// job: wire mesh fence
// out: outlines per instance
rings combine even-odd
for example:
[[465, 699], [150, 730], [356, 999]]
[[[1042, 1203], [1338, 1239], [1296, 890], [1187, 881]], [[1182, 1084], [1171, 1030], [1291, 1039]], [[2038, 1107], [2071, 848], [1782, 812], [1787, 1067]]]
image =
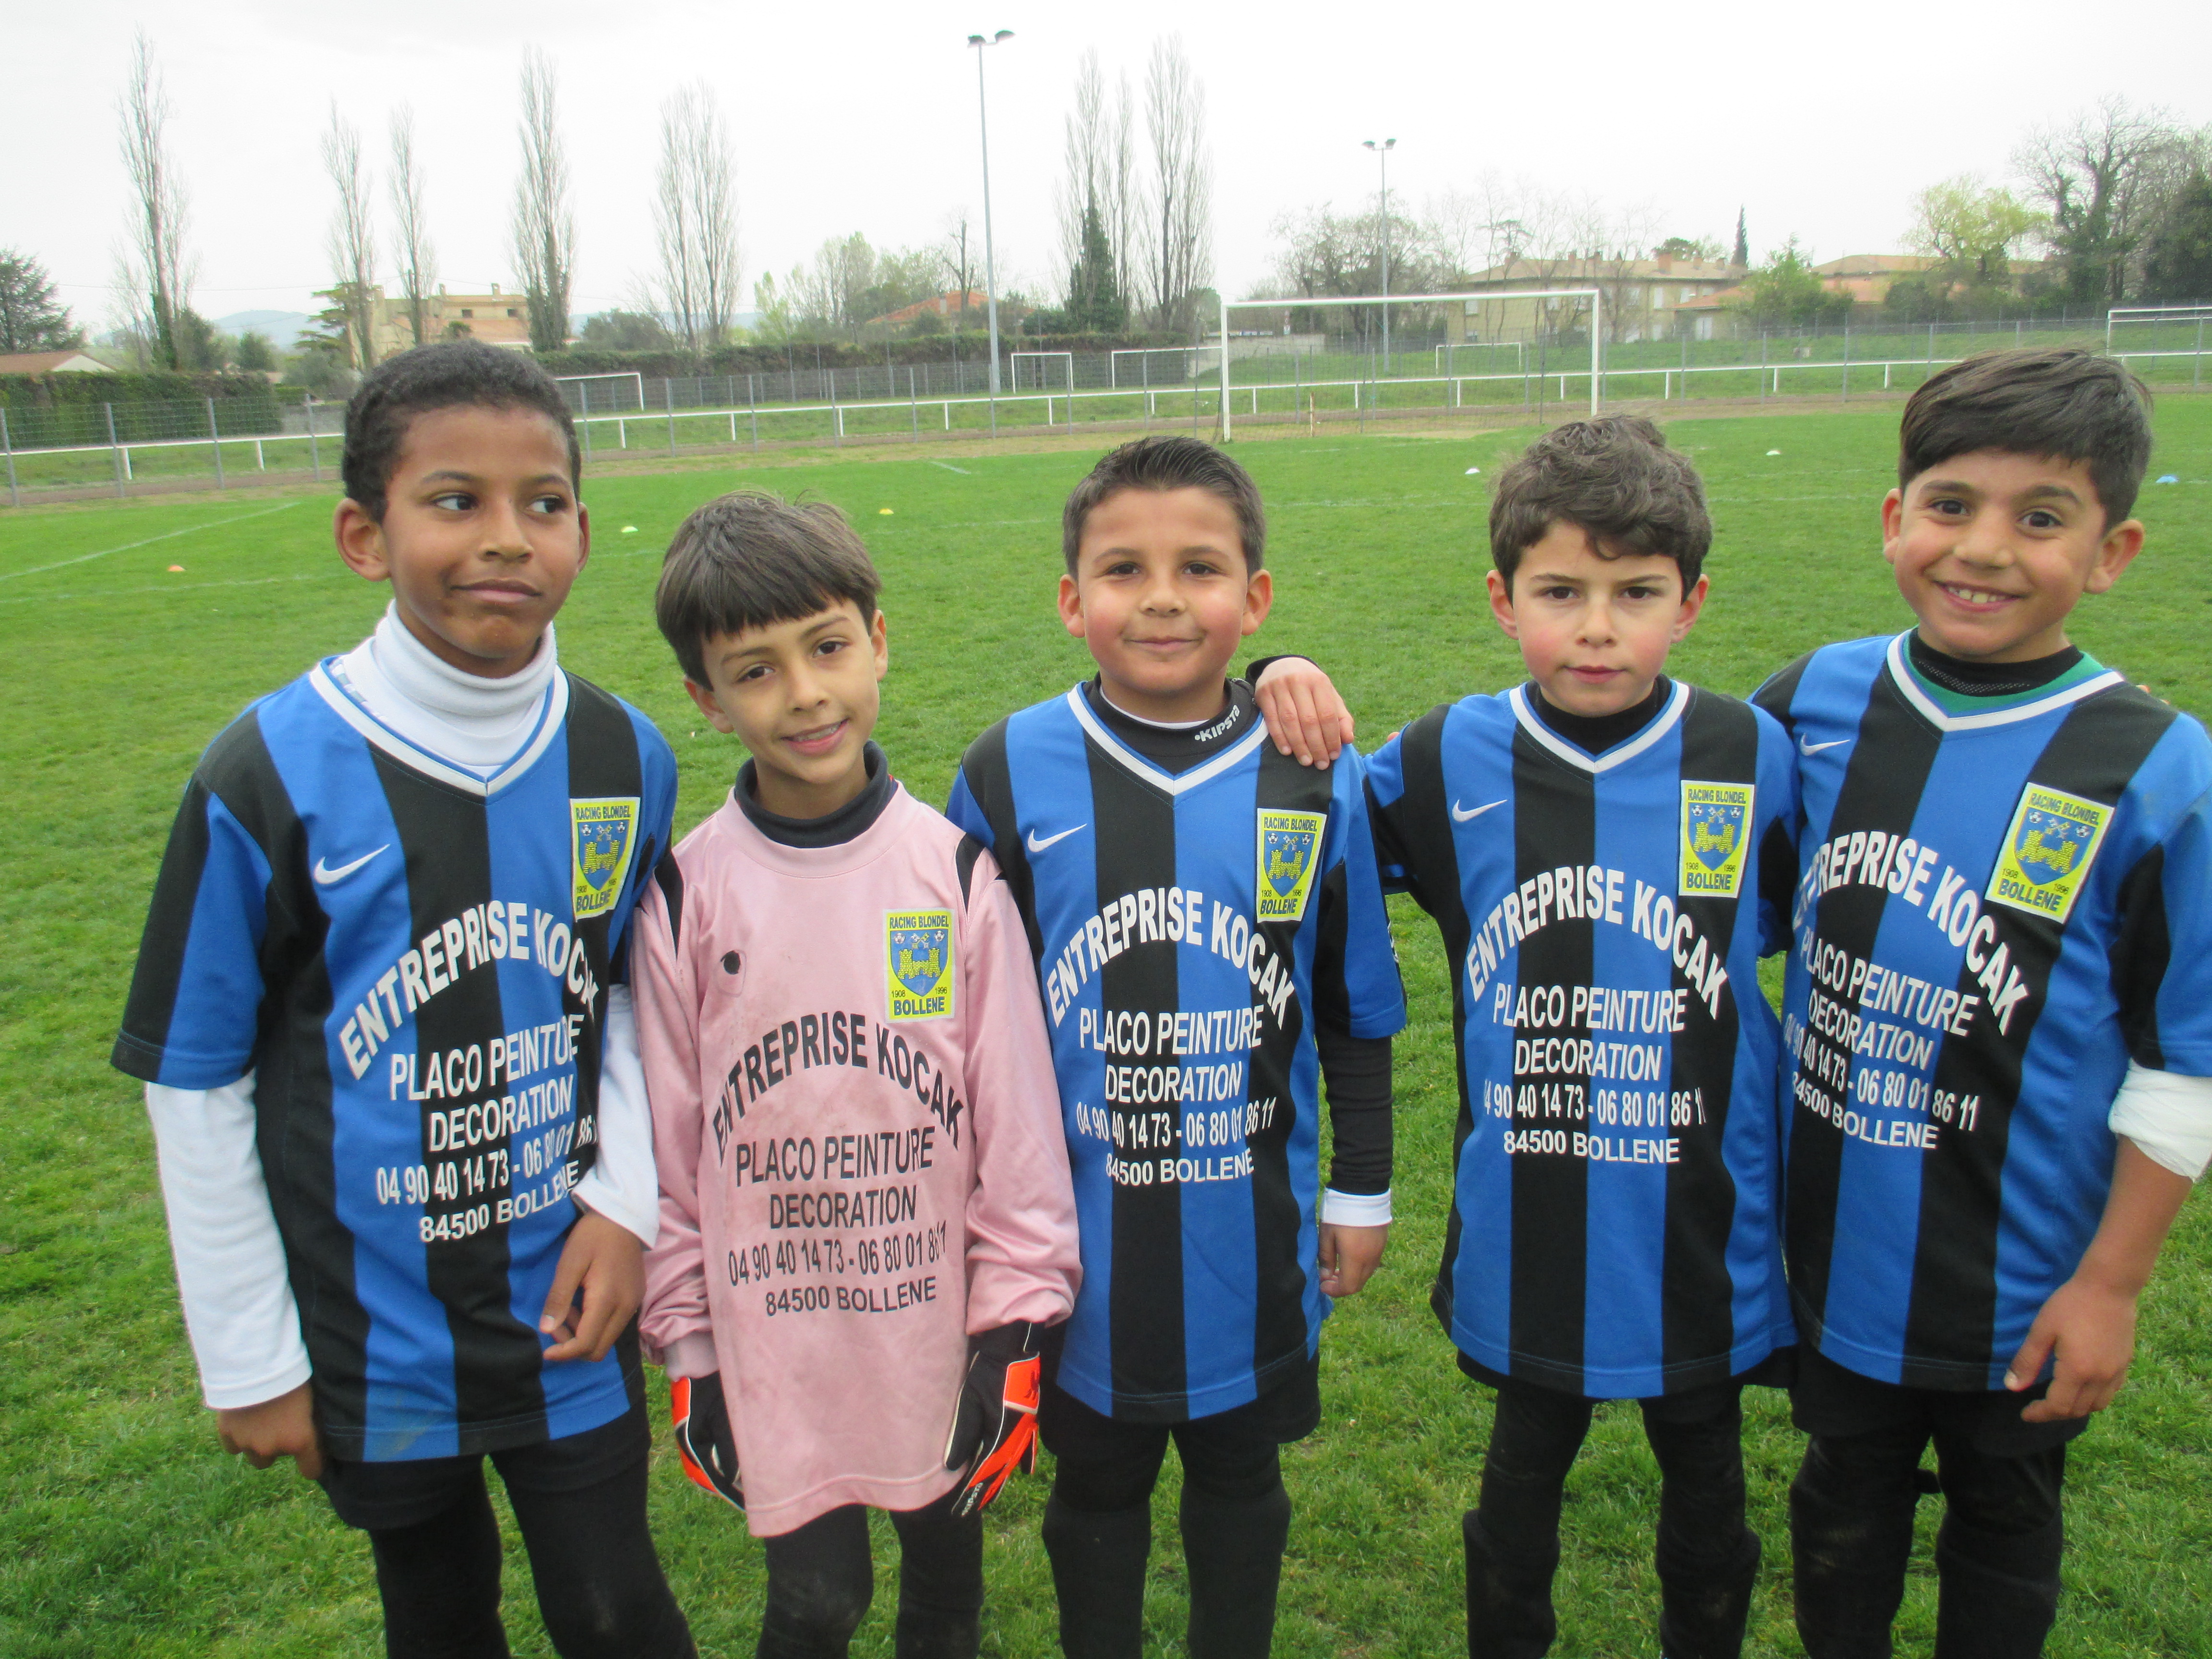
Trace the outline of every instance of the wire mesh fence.
[[[2210, 310], [2143, 317], [1844, 325], [1601, 342], [1595, 354], [1586, 331], [1566, 328], [1500, 338], [1453, 338], [1437, 327], [1395, 328], [1387, 357], [1376, 331], [1231, 337], [1224, 378], [1222, 342], [1090, 353], [1025, 352], [1010, 340], [994, 393], [988, 360], [805, 367], [795, 349], [785, 371], [661, 379], [631, 374], [572, 377], [561, 383], [591, 460], [794, 446], [985, 439], [1077, 428], [1218, 430], [1225, 410], [1234, 425], [1450, 419], [1552, 418], [1589, 408], [1595, 374], [1600, 404], [1716, 400], [1796, 401], [1904, 393], [1944, 364], [1993, 347], [2041, 343], [2111, 350], [2156, 387], [2203, 386]], [[281, 402], [272, 396], [163, 404], [123, 403], [0, 409], [7, 502], [109, 491], [118, 495], [335, 477], [343, 434], [342, 404]]]

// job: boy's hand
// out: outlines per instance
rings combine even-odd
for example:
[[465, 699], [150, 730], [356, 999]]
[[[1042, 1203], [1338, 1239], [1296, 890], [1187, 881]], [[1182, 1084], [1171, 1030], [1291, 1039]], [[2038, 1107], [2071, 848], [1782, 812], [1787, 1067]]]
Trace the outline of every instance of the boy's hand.
[[644, 1286], [641, 1243], [625, 1227], [586, 1209], [573, 1227], [562, 1251], [540, 1322], [540, 1333], [556, 1340], [542, 1356], [546, 1363], [583, 1358], [595, 1362], [602, 1358], [641, 1308]]
[[1322, 1290], [1334, 1299], [1355, 1295], [1370, 1278], [1383, 1255], [1389, 1225], [1355, 1226], [1322, 1223], [1319, 1230], [1319, 1259]]
[[313, 1415], [311, 1384], [303, 1383], [283, 1395], [251, 1407], [216, 1410], [219, 1438], [226, 1452], [242, 1455], [255, 1469], [266, 1469], [282, 1456], [292, 1456], [302, 1478], [318, 1479], [325, 1468], [322, 1447]]
[[1255, 687], [1259, 709], [1279, 753], [1295, 756], [1301, 764], [1325, 768], [1334, 764], [1343, 745], [1354, 740], [1354, 721], [1328, 676], [1309, 659], [1286, 656], [1267, 665]]
[[743, 1512], [745, 1504], [733, 1431], [718, 1371], [696, 1378], [677, 1378], [671, 1385], [672, 1419], [683, 1473], [696, 1485]]
[[2137, 1296], [2122, 1288], [2100, 1284], [2077, 1273], [2051, 1297], [2038, 1314], [2027, 1339], [2007, 1369], [2005, 1387], [2018, 1392], [2033, 1385], [2055, 1349], [2057, 1364], [2047, 1395], [2021, 1410], [2023, 1422], [2043, 1422], [2087, 1416], [2107, 1407], [2122, 1389], [2133, 1354], [2137, 1310]]
[[963, 1471], [961, 1484], [950, 1506], [955, 1519], [975, 1514], [989, 1504], [1014, 1471], [1035, 1472], [1037, 1439], [1036, 1420], [1041, 1393], [1040, 1328], [1024, 1322], [993, 1328], [969, 1337], [969, 1361], [956, 1407], [945, 1456], [945, 1468]]

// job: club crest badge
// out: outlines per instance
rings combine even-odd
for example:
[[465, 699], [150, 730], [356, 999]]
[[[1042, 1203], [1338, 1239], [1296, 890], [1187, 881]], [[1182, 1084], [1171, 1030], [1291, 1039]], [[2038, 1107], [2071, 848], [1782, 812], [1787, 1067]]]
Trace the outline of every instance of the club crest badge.
[[635, 853], [638, 798], [571, 799], [573, 863], [573, 915], [580, 922], [609, 912], [622, 892]]
[[1300, 811], [1262, 809], [1258, 811], [1257, 845], [1256, 920], [1261, 923], [1302, 921], [1305, 910], [1326, 823], [1323, 814]]
[[1680, 783], [1680, 868], [1679, 892], [1681, 896], [1734, 898], [1741, 890], [1747, 847], [1754, 822], [1755, 785], [1705, 781], [1684, 779]]
[[2111, 814], [2111, 807], [2060, 791], [2030, 783], [2024, 790], [2011, 821], [1985, 896], [1990, 901], [2064, 923], [2097, 852]]
[[949, 1017], [954, 1010], [952, 917], [949, 909], [885, 913], [885, 939], [889, 1018], [894, 1022]]

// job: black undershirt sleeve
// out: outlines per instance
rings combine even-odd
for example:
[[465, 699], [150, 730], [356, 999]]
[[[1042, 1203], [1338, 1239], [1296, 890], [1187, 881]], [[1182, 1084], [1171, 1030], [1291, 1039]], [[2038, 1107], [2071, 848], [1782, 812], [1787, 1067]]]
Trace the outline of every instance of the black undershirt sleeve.
[[1393, 1158], [1392, 1085], [1391, 1081], [1392, 1038], [1386, 1036], [1362, 1040], [1327, 1023], [1316, 1023], [1315, 1034], [1331, 1121], [1334, 1152], [1328, 1188], [1348, 1194], [1379, 1194], [1390, 1189]]

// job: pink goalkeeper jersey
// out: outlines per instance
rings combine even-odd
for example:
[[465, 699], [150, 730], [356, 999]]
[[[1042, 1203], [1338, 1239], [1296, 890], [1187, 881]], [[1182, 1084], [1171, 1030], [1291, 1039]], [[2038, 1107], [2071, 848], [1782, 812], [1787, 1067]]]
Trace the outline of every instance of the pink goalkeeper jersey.
[[1021, 921], [990, 854], [899, 787], [872, 825], [842, 845], [798, 848], [763, 836], [732, 799], [678, 845], [638, 910], [632, 975], [662, 1194], [659, 1243], [647, 1254], [644, 1342], [679, 1375], [720, 1369], [733, 1423], [751, 1532], [777, 1535], [847, 1503], [908, 1510], [933, 1501], [954, 1484], [942, 1461], [972, 1334], [1013, 1322], [1056, 1322], [1069, 1313], [1079, 1275], [1074, 1207], [1048, 1042]]

